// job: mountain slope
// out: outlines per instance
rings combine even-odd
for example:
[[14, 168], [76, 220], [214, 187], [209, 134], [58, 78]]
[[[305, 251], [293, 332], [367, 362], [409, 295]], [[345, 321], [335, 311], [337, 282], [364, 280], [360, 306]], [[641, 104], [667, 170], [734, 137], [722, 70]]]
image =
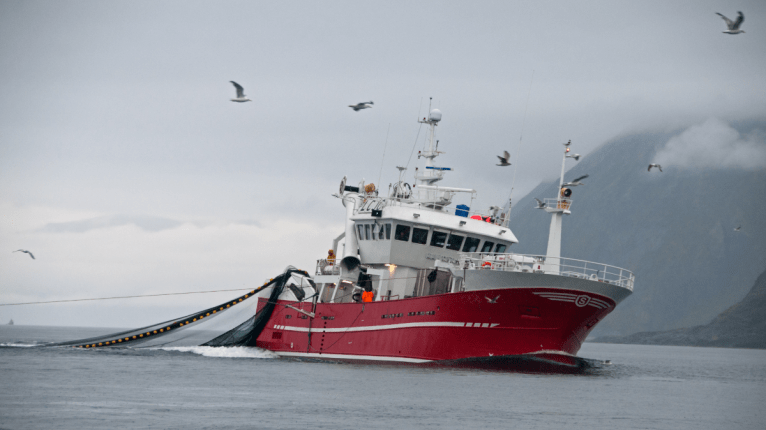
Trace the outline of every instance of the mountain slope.
[[742, 301], [732, 306], [718, 316], [708, 324], [694, 327], [661, 332], [642, 332], [619, 338], [605, 337], [597, 339], [598, 342], [668, 345], [718, 347], [753, 348], [766, 348], [766, 270], [758, 278], [750, 291]]
[[[596, 327], [593, 336], [624, 335], [640, 331], [665, 330], [707, 323], [723, 310], [742, 299], [766, 263], [766, 169], [706, 168], [663, 166], [664, 172], [646, 170], [655, 155], [679, 131], [672, 133], [641, 133], [614, 139], [582, 159], [565, 175], [567, 180], [587, 173], [586, 185], [574, 188], [572, 215], [564, 218], [562, 238], [562, 256], [610, 264], [633, 271], [637, 278], [633, 294]], [[540, 185], [514, 205], [510, 225], [520, 242], [512, 252], [545, 255], [550, 217], [543, 211], [534, 209], [534, 198], [556, 197], [558, 184], [557, 180]], [[735, 125], [742, 134], [757, 130], [766, 130], [766, 121]], [[736, 233], [733, 227], [742, 224], [742, 230]]]

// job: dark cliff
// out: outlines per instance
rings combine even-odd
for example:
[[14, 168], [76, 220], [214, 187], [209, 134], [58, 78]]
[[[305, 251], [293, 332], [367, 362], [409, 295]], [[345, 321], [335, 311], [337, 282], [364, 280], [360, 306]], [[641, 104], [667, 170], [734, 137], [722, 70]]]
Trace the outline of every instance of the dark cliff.
[[[766, 169], [698, 168], [663, 166], [664, 172], [646, 170], [655, 155], [677, 132], [635, 134], [614, 139], [580, 160], [564, 177], [568, 180], [587, 173], [586, 185], [574, 188], [572, 215], [563, 219], [562, 256], [604, 263], [628, 269], [636, 274], [635, 291], [595, 328], [592, 336], [622, 336], [637, 332], [667, 330], [704, 324], [744, 297], [766, 263]], [[545, 254], [551, 216], [535, 208], [534, 198], [556, 197], [558, 179], [540, 185], [514, 205], [510, 226], [521, 242], [510, 251], [531, 254]], [[743, 135], [758, 130], [766, 130], [766, 121], [732, 125]], [[737, 225], [742, 225], [741, 231], [733, 231]]]
[[597, 342], [668, 345], [718, 347], [753, 348], [766, 348], [766, 270], [758, 278], [750, 291], [742, 301], [732, 306], [716, 317], [708, 324], [694, 327], [658, 332], [643, 332], [621, 337], [605, 337], [596, 339]]

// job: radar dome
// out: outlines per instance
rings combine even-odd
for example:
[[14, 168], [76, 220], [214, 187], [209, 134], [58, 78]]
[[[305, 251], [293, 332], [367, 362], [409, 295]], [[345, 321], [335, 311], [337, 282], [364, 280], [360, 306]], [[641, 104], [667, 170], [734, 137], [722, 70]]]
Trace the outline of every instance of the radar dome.
[[442, 115], [441, 111], [437, 109], [433, 109], [430, 113], [429, 121], [438, 122], [442, 120]]

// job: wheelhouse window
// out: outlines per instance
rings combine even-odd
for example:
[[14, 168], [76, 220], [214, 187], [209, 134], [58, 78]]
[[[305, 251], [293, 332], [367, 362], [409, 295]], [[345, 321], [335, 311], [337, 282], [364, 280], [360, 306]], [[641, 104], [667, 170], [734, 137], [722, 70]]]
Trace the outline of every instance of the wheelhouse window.
[[365, 236], [366, 240], [370, 240], [371, 238], [371, 227], [369, 224], [365, 224]]
[[405, 241], [409, 241], [410, 235], [410, 226], [404, 225], [397, 225], [396, 227], [395, 234], [395, 238], [396, 240]]
[[436, 231], [434, 231], [431, 238], [430, 245], [436, 247], [443, 247], [446, 241], [448, 233], [444, 232]]
[[429, 230], [415, 227], [413, 229], [412, 242], [414, 243], [421, 244], [425, 244], [427, 243], [428, 231]]
[[358, 239], [360, 240], [364, 240], [364, 229], [363, 225], [359, 224], [358, 226], [357, 224], [358, 235]]
[[495, 250], [496, 253], [505, 253], [507, 246], [506, 244], [502, 244], [500, 243], [496, 245]]
[[451, 234], [448, 239], [447, 242], [447, 249], [452, 250], [459, 251], [461, 246], [464, 239], [464, 236], [457, 235]]
[[377, 231], [376, 238], [376, 239], [380, 240], [384, 240], [385, 238], [384, 226], [376, 224], [375, 227]]
[[481, 240], [477, 238], [469, 237], [467, 237], [463, 246], [462, 252], [476, 252], [478, 248], [478, 246]]
[[385, 236], [386, 240], [390, 240], [391, 238], [391, 225], [392, 224], [389, 223], [385, 224]]
[[482, 247], [481, 253], [486, 253], [491, 252], [494, 245], [494, 243], [489, 241], [485, 241]]

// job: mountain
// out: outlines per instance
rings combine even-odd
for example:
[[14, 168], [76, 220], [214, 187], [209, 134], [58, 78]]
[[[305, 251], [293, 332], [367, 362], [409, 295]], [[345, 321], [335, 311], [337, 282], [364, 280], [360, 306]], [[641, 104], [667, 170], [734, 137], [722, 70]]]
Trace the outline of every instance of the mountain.
[[642, 332], [623, 337], [604, 337], [596, 339], [597, 342], [667, 345], [721, 347], [750, 348], [766, 348], [766, 270], [758, 278], [750, 291], [742, 301], [732, 306], [718, 316], [708, 324], [694, 327], [661, 332]]
[[[584, 186], [574, 187], [572, 214], [564, 217], [561, 256], [615, 265], [632, 271], [637, 275], [633, 293], [596, 327], [592, 336], [625, 335], [642, 331], [659, 331], [705, 324], [721, 312], [744, 297], [766, 263], [766, 167], [716, 167], [715, 160], [685, 161], [663, 165], [663, 173], [655, 169], [647, 173], [647, 167], [670, 142], [687, 132], [680, 130], [673, 132], [644, 132], [615, 138], [581, 159], [565, 175], [566, 181], [588, 173]], [[558, 190], [558, 179], [540, 185], [514, 205], [510, 225], [521, 243], [513, 246], [512, 253], [545, 254], [551, 215], [535, 208], [534, 198], [556, 197]], [[731, 132], [743, 136], [763, 136], [766, 120], [731, 125]], [[741, 152], [736, 140], [730, 150], [701, 145], [699, 153], [690, 154], [703, 158], [708, 154]], [[756, 139], [754, 154], [761, 156], [765, 145]], [[745, 160], [755, 158], [745, 153]], [[739, 225], [743, 226], [740, 231], [733, 231]]]

